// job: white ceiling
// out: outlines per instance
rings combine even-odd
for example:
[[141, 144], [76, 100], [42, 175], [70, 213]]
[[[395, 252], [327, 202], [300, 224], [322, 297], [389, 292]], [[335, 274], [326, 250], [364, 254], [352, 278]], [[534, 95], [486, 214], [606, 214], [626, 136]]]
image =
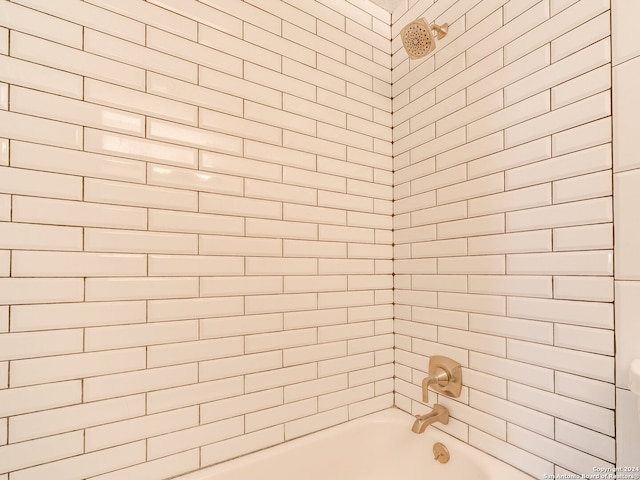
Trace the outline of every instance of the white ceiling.
[[390, 12], [394, 12], [393, 11], [403, 0], [369, 0], [373, 3], [381, 7]]

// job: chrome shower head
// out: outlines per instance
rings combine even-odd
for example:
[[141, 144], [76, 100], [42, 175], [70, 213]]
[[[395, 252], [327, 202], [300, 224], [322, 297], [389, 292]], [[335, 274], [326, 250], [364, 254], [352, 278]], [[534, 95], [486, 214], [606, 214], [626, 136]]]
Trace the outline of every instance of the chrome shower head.
[[448, 28], [448, 24], [436, 25], [429, 25], [423, 17], [410, 23], [404, 27], [400, 33], [404, 47], [410, 59], [416, 59], [424, 57], [435, 49], [435, 42], [433, 36], [432, 30], [436, 30], [438, 39], [442, 39], [447, 34]]

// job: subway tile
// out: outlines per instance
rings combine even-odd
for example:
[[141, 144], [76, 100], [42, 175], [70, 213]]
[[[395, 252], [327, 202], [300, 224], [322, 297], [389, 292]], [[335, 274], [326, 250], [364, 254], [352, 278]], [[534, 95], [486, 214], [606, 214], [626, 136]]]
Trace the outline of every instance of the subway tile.
[[[122, 63], [137, 65], [141, 68], [168, 75], [192, 82], [197, 81], [198, 67], [195, 63], [160, 52], [157, 45], [153, 45], [155, 49], [145, 47], [88, 29], [84, 33], [84, 49], [88, 52], [115, 60]], [[149, 32], [155, 30], [151, 28], [147, 30], [147, 43], [153, 36]], [[227, 68], [231, 70], [232, 64]]]
[[637, 116], [637, 106], [640, 101], [637, 91], [634, 87], [633, 78], [635, 78], [640, 67], [640, 59], [634, 59], [617, 66], [613, 70], [613, 106], [615, 110], [615, 115], [613, 123], [613, 138], [616, 144], [616, 149], [614, 161], [615, 172], [639, 168], [639, 162], [634, 158], [638, 148], [638, 144], [633, 132], [628, 125], [630, 121], [634, 121]]
[[304, 187], [266, 182], [258, 180], [247, 179], [245, 182], [245, 195], [250, 197], [269, 200], [316, 205], [317, 203], [317, 191], [313, 189]]
[[[100, 203], [121, 204], [135, 206], [165, 208], [183, 210], [197, 210], [197, 193], [192, 191], [165, 188], [94, 179], [86, 179], [84, 186], [84, 200]], [[171, 174], [172, 170], [167, 167], [152, 167], [149, 176], [149, 182], [158, 183], [155, 179], [159, 169], [165, 170], [164, 174]]]
[[589, 428], [609, 435], [613, 435], [613, 410], [611, 410], [581, 402], [552, 393], [511, 382], [509, 385], [509, 399], [516, 403], [534, 408], [538, 410], [584, 426]]
[[[204, 340], [185, 342], [177, 344], [159, 345], [151, 346], [147, 347], [147, 367], [154, 367], [169, 366], [177, 364], [188, 364], [193, 365], [193, 362], [211, 360], [217, 358], [229, 357], [242, 354], [244, 345], [241, 337], [233, 337], [229, 338]], [[186, 379], [191, 377], [185, 375]]]
[[139, 301], [131, 302], [69, 303], [12, 306], [12, 331], [28, 331], [60, 329], [79, 327], [85, 327], [122, 324], [144, 323], [146, 319], [146, 303]]
[[257, 295], [246, 297], [245, 302], [245, 313], [249, 314], [268, 313], [279, 312], [284, 310], [291, 311], [312, 310], [317, 308], [317, 295], [313, 293], [305, 293], [301, 294], [288, 294], [266, 295]]
[[257, 237], [278, 237], [303, 240], [317, 240], [318, 236], [318, 228], [316, 224], [298, 222], [262, 219], [253, 219], [249, 218], [245, 220], [246, 226], [246, 235]]
[[574, 424], [561, 420], [556, 420], [556, 439], [560, 442], [574, 447], [580, 450], [611, 462], [615, 462], [615, 440], [608, 436], [600, 434]]
[[244, 260], [240, 257], [202, 256], [149, 255], [148, 260], [149, 264], [148, 269], [148, 276], [182, 276], [195, 275], [199, 276], [228, 275], [233, 275], [242, 274], [244, 270]]
[[242, 297], [230, 297], [226, 298], [176, 298], [153, 300], [148, 301], [148, 321], [159, 321], [178, 320], [209, 317], [218, 317], [234, 315], [238, 315], [243, 313], [243, 304]]
[[127, 17], [138, 20], [144, 20], [146, 23], [160, 27], [166, 30], [184, 37], [194, 39], [197, 35], [197, 26], [195, 22], [185, 17], [173, 14], [169, 11], [158, 7], [154, 5], [136, 2], [132, 3], [125, 0], [91, 0], [90, 3], [121, 14]]
[[569, 105], [539, 116], [530, 120], [505, 129], [505, 140], [507, 146], [513, 146], [563, 130], [609, 116], [611, 112], [611, 101], [609, 92], [605, 91]]
[[605, 171], [554, 182], [553, 187], [553, 194], [554, 202], [558, 203], [582, 200], [597, 197], [608, 196], [612, 195], [613, 186], [611, 182], [611, 170], [605, 170]]
[[553, 155], [556, 156], [605, 143], [610, 142], [612, 137], [611, 121], [611, 117], [605, 117], [605, 118], [563, 131], [552, 135], [553, 145]]
[[[517, 340], [507, 340], [507, 358], [530, 363], [547, 368], [551, 368], [569, 373], [585, 376], [599, 380], [611, 382], [614, 376], [613, 372], [614, 364], [613, 358], [602, 355], [557, 347], [524, 342]], [[581, 424], [588, 425], [592, 422], [585, 422]]]
[[[242, 179], [237, 177], [218, 174], [166, 166], [149, 165], [147, 175], [147, 183], [180, 189], [188, 189], [192, 191], [184, 192], [180, 190], [176, 190], [173, 196], [181, 194], [185, 197], [187, 193], [192, 195], [195, 194], [194, 190], [235, 195], [241, 195], [243, 190]], [[174, 199], [174, 203], [176, 207], [180, 207], [180, 202]], [[182, 207], [177, 209], [188, 210], [189, 208]], [[163, 191], [161, 188], [156, 191]], [[167, 193], [165, 196], [170, 197]], [[150, 186], [149, 190], [152, 191]]]
[[549, 391], [553, 391], [554, 385], [554, 371], [548, 368], [543, 367], [506, 358], [502, 358], [471, 351], [469, 354], [469, 367], [475, 370], [509, 380]]
[[284, 317], [284, 328], [286, 329], [310, 327], [317, 326], [347, 323], [347, 309], [333, 309], [331, 310], [320, 310], [304, 312], [285, 312]]
[[613, 223], [600, 224], [553, 229], [553, 246], [555, 251], [584, 250], [613, 249]]
[[245, 417], [245, 431], [249, 432], [258, 430], [275, 425], [285, 423], [292, 420], [310, 415], [317, 412], [317, 401], [314, 399], [306, 399], [295, 402], [290, 402], [279, 406], [268, 408], [262, 411], [249, 413]]
[[[505, 257], [501, 255], [492, 256], [487, 254], [486, 256], [468, 256], [460, 257], [438, 258], [438, 273], [447, 274], [481, 274], [485, 275], [496, 274], [505, 274]], [[491, 278], [488, 278], [488, 283], [491, 284]], [[488, 292], [480, 292], [483, 293], [490, 293]]]
[[[162, 105], [177, 105], [179, 109], [188, 110], [190, 121], [184, 123], [195, 124], [198, 120], [197, 107], [204, 107], [235, 115], [242, 115], [242, 100], [234, 96], [167, 76], [162, 75], [152, 72], [147, 72], [147, 92], [155, 95], [151, 97], [160, 103], [153, 108], [158, 108]], [[173, 111], [173, 116], [166, 118], [170, 120], [174, 119], [177, 112]], [[161, 100], [156, 97], [163, 97], [170, 100]]]
[[11, 145], [11, 166], [36, 170], [56, 172], [66, 174], [125, 181], [136, 183], [144, 183], [146, 176], [145, 167], [142, 162], [77, 151], [68, 149], [22, 142], [13, 140]]
[[[25, 8], [16, 4], [7, 3], [0, 6], [0, 14], [5, 20], [4, 24], [6, 28], [46, 38], [46, 39], [75, 48], [82, 48], [82, 27], [74, 23], [68, 22], [69, 16], [66, 21], [63, 18], [45, 14], [29, 8]], [[27, 7], [30, 2], [26, 2]]]
[[[199, 248], [200, 254], [219, 255], [241, 255], [264, 256], [281, 256], [282, 252], [282, 239], [259, 238], [224, 236], [200, 235]], [[245, 274], [251, 274], [247, 270]]]
[[530, 320], [515, 318], [485, 315], [475, 314], [469, 314], [469, 330], [489, 334], [528, 341], [541, 343], [552, 344], [553, 340], [553, 324]]
[[[551, 87], [552, 110], [559, 107], [609, 88], [610, 84], [610, 76], [606, 79], [595, 81], [595, 78], [599, 78], [597, 71], [591, 71], [610, 61], [609, 41], [606, 40], [582, 49], [578, 52], [564, 59], [556, 61], [532, 74], [505, 88], [505, 97], [508, 105]], [[587, 91], [592, 90], [588, 95], [580, 94], [578, 86], [584, 83], [588, 83], [582, 89]], [[562, 99], [564, 90], [566, 98]]]
[[192, 147], [224, 153], [240, 155], [242, 151], [242, 139], [238, 137], [210, 131], [198, 128], [157, 119], [147, 118], [147, 137], [151, 139]]
[[347, 276], [327, 275], [315, 276], [288, 276], [284, 277], [284, 289], [285, 293], [305, 293], [341, 290], [347, 290]]
[[85, 341], [85, 351], [107, 350], [117, 348], [122, 348], [193, 340], [197, 337], [197, 321], [185, 321], [183, 322], [173, 322], [153, 323], [137, 325], [96, 327], [86, 330]]
[[90, 152], [129, 158], [158, 163], [190, 167], [196, 167], [198, 163], [197, 151], [193, 148], [129, 136], [85, 128], [84, 135], [84, 149]]
[[132, 255], [100, 254], [73, 252], [66, 253], [54, 252], [15, 251], [12, 256], [12, 276], [17, 277], [85, 277], [118, 275], [119, 276], [146, 276], [146, 259], [144, 255]]
[[82, 127], [43, 118], [0, 110], [0, 136], [9, 138], [37, 143], [43, 143], [78, 150], [82, 148]]
[[200, 211], [225, 215], [231, 215], [282, 219], [282, 204], [275, 201], [255, 199], [217, 194], [201, 193], [199, 197], [199, 207]]
[[468, 162], [468, 177], [473, 178], [492, 173], [503, 171], [507, 169], [529, 164], [551, 157], [552, 141], [547, 137], [526, 144], [506, 149], [506, 150], [475, 160]]
[[[474, 121], [467, 125], [467, 140], [473, 140], [505, 128], [505, 136], [508, 131], [511, 135], [505, 137], [506, 142], [505, 146], [510, 147], [527, 141], [525, 137], [525, 131], [515, 142], [513, 130], [518, 127], [509, 127], [514, 124], [523, 125], [527, 125], [527, 131], [531, 131], [528, 123], [524, 121], [541, 116], [550, 110], [550, 98], [547, 92], [543, 92], [515, 104], [506, 107], [481, 119]], [[544, 129], [535, 130], [537, 136], [529, 140], [544, 136]], [[571, 114], [566, 112], [561, 113]]]
[[612, 221], [613, 213], [611, 197], [600, 198], [549, 206], [541, 207], [515, 212], [506, 213], [506, 224], [508, 232], [539, 229], [547, 227], [560, 227], [603, 223]]
[[237, 276], [227, 277], [213, 277], [201, 278], [200, 283], [200, 295], [204, 297], [215, 296], [228, 296], [239, 295], [262, 294], [282, 293], [282, 278], [273, 276], [269, 277], [261, 276]]
[[491, 215], [442, 223], [437, 226], [437, 238], [441, 239], [467, 237], [486, 235], [492, 234], [505, 233], [505, 218], [503, 214]]
[[232, 175], [241, 176], [248, 176], [259, 179], [282, 182], [282, 168], [277, 165], [245, 158], [210, 152], [200, 151], [200, 169]]
[[615, 404], [615, 386], [605, 382], [562, 372], [555, 372], [555, 392], [562, 395], [586, 402], [602, 406], [608, 408], [614, 408]]
[[84, 280], [81, 278], [0, 278], [0, 304], [9, 304], [13, 305], [47, 303], [52, 303], [75, 302], [84, 300]]
[[169, 210], [149, 210], [149, 228], [155, 231], [208, 234], [231, 234], [242, 235], [244, 232], [244, 219], [240, 217], [229, 216], [225, 215], [215, 215], [173, 211]]
[[[581, 25], [554, 39], [551, 43], [551, 58], [554, 62], [567, 56], [610, 34], [611, 12], [606, 12], [595, 17]], [[615, 43], [616, 39], [614, 34], [613, 42]]]
[[554, 345], [560, 347], [605, 355], [613, 356], [614, 352], [614, 336], [613, 331], [604, 331], [600, 329], [576, 326], [555, 324], [554, 329]]
[[541, 24], [522, 35], [505, 47], [505, 62], [508, 63], [520, 57], [527, 52], [544, 44], [550, 41], [564, 33], [576, 27], [606, 10], [609, 6], [608, 0], [591, 0], [583, 4], [579, 3], [572, 6], [553, 16], [547, 21]]
[[[145, 80], [145, 70], [112, 59], [88, 52], [79, 50], [13, 31], [11, 35], [11, 55], [20, 59], [42, 64], [71, 73], [90, 77], [140, 90], [144, 90]], [[107, 36], [91, 30], [86, 30], [93, 33], [93, 38]], [[119, 41], [131, 45], [136, 45], [132, 43]]]
[[127, 349], [90, 353], [82, 353], [59, 355], [54, 357], [32, 358], [12, 362], [12, 375], [11, 384], [12, 388], [24, 386], [84, 378], [143, 369], [145, 365], [145, 351], [141, 348]]
[[555, 471], [553, 463], [529, 452], [523, 448], [519, 448], [511, 444], [498, 439], [473, 427], [469, 428], [469, 444], [503, 461], [512, 465], [518, 464], [519, 469], [535, 477], [543, 476], [547, 472]]
[[99, 252], [154, 253], [178, 254], [197, 253], [197, 236], [188, 234], [149, 232], [140, 232], [127, 230], [85, 229], [85, 250]]
[[60, 18], [65, 18], [75, 23], [123, 38], [140, 44], [144, 44], [144, 25], [131, 19], [91, 5], [79, 5], [75, 2], [71, 0], [64, 0], [55, 5], [43, 5], [36, 1], [32, 0], [20, 0], [22, 4], [38, 9], [41, 11]]
[[[254, 354], [247, 354], [236, 357], [225, 358], [202, 362], [199, 368], [200, 381], [231, 377], [259, 372], [271, 371], [282, 368], [282, 353], [277, 351]], [[231, 378], [232, 384], [237, 385], [236, 378]], [[225, 398], [231, 395], [225, 394], [219, 398]]]
[[2, 346], [2, 352], [0, 355], [0, 359], [5, 360], [13, 360], [27, 358], [34, 358], [65, 354], [78, 353], [81, 349], [81, 343], [80, 332], [77, 328], [68, 330], [14, 333], [8, 333], [0, 336], [0, 342]]
[[550, 298], [552, 295], [552, 277], [548, 276], [537, 276], [495, 275], [470, 275], [468, 278], [468, 289], [469, 293], [509, 295], [528, 297], [545, 297]]
[[193, 384], [158, 390], [147, 393], [147, 413], [157, 413], [221, 399], [242, 394], [242, 380], [239, 376], [225, 379], [210, 381], [204, 381], [200, 378], [200, 383], [191, 383]]
[[502, 315], [506, 314], [506, 306], [505, 297], [501, 296], [454, 293], [438, 292], [438, 304], [439, 308], [489, 314]]
[[569, 324], [612, 329], [613, 325], [613, 306], [608, 303], [602, 303], [553, 299], [535, 299], [519, 297], [510, 297], [507, 301], [507, 311], [509, 316]]
[[137, 464], [143, 461], [145, 457], [145, 446], [143, 441], [129, 444], [73, 457], [42, 465], [23, 470], [19, 475], [25, 480], [30, 480], [50, 476], [70, 477], [73, 475], [95, 475]]
[[507, 255], [507, 273], [512, 274], [537, 275], [566, 275], [609, 276], [613, 274], [613, 265], [612, 252], [604, 250], [592, 251], [517, 254]]
[[601, 146], [577, 152], [509, 170], [505, 174], [506, 188], [511, 189], [580, 175], [611, 168], [611, 145], [607, 144]]
[[472, 198], [468, 203], [468, 212], [469, 216], [476, 216], [516, 210], [526, 209], [534, 207], [550, 205], [552, 200], [552, 189], [549, 183], [531, 187], [518, 189], [502, 193], [499, 193], [478, 198]]
[[175, 277], [171, 278], [91, 278], [86, 280], [86, 301], [131, 300], [169, 298], [176, 298], [197, 296], [198, 286], [196, 277]]
[[13, 220], [17, 222], [89, 226], [142, 229], [146, 228], [146, 213], [145, 209], [125, 206], [103, 205], [91, 203], [49, 199], [41, 199], [30, 197], [23, 197], [15, 196], [13, 200]]
[[0, 67], [3, 71], [2, 76], [3, 80], [13, 85], [18, 85], [65, 96], [80, 99], [83, 93], [82, 77], [76, 74], [51, 68], [15, 58], [6, 56], [0, 57]]
[[597, 277], [561, 276], [556, 276], [554, 279], [554, 298], [572, 300], [611, 302], [614, 300], [614, 288], [613, 279], [608, 277]]
[[82, 179], [78, 177], [9, 167], [0, 167], [0, 188], [4, 193], [42, 197], [57, 198], [73, 200], [82, 200]]
[[604, 469], [612, 465], [591, 455], [587, 454], [551, 439], [542, 436], [529, 431], [516, 425], [508, 425], [508, 433], [512, 444], [538, 457], [547, 458], [552, 462], [561, 466], [566, 466], [570, 471], [585, 472], [593, 471], [593, 465], [602, 465]]
[[80, 124], [111, 131], [140, 136], [144, 135], [145, 121], [143, 116], [120, 110], [101, 106], [85, 101], [77, 100], [35, 91], [14, 86], [11, 91], [11, 98], [12, 110], [19, 113], [52, 119], [73, 124]]
[[323, 257], [336, 258], [347, 257], [347, 246], [345, 243], [335, 242], [310, 241], [300, 240], [290, 240], [284, 239], [283, 244], [284, 249], [283, 252], [285, 257], [310, 257], [319, 258]]
[[317, 333], [313, 328], [306, 329], [288, 330], [279, 332], [261, 333], [245, 337], [245, 353], [254, 353], [275, 350], [287, 349], [307, 345], [315, 344], [317, 341]]
[[144, 395], [135, 396], [97, 402], [92, 402], [79, 405], [61, 408], [12, 417], [9, 423], [10, 441], [14, 443], [76, 430], [101, 422], [108, 423], [138, 416], [144, 415]]
[[21, 469], [42, 463], [48, 462], [52, 462], [59, 459], [81, 454], [83, 450], [83, 440], [81, 431], [77, 431], [30, 441], [4, 446], [0, 451], [3, 468], [6, 472]]
[[314, 364], [304, 364], [297, 366], [286, 367], [276, 370], [249, 374], [245, 376], [245, 391], [248, 393], [310, 380], [317, 378], [318, 365]]
[[576, 101], [578, 101], [607, 89], [611, 88], [611, 67], [607, 64], [597, 69], [587, 73], [555, 87], [551, 90], [552, 100], [552, 109], [556, 109]]

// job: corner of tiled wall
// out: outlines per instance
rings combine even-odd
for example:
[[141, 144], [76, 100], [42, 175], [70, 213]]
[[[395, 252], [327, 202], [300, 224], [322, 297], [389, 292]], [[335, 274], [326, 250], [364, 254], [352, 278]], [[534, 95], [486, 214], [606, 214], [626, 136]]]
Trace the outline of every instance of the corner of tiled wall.
[[365, 0], [54, 0], [0, 0], [0, 480], [70, 479], [162, 479], [288, 440], [389, 406], [393, 404], [391, 88], [390, 83], [390, 15]]
[[640, 121], [640, 45], [637, 34], [640, 17], [640, 3], [621, 0], [612, 0], [613, 121], [614, 157], [613, 167], [614, 187], [616, 339], [616, 407], [617, 461], [619, 467], [626, 467], [640, 464], [640, 410], [637, 397], [629, 391], [629, 365], [632, 359], [640, 358], [640, 215], [637, 210], [640, 203], [640, 141], [637, 127]]
[[[615, 429], [613, 226], [612, 183], [610, 2], [606, 0], [486, 0], [482, 1], [420, 0], [404, 3], [393, 15], [394, 188], [396, 404], [411, 413], [423, 413], [433, 405], [421, 403], [420, 384], [432, 354], [451, 356], [463, 365], [464, 388], [459, 400], [434, 395], [429, 399], [446, 405], [453, 418], [443, 430], [539, 478], [555, 474], [591, 474], [594, 467], [634, 462], [616, 450]], [[408, 22], [423, 16], [431, 23], [449, 22], [449, 34], [426, 59], [408, 61], [397, 32]], [[630, 243], [618, 259], [616, 276], [640, 258], [631, 246], [639, 222], [625, 224]], [[632, 172], [615, 184], [637, 198], [640, 187]], [[638, 327], [637, 315], [622, 322], [628, 344]], [[625, 215], [634, 215], [639, 200], [621, 203]], [[627, 18], [629, 39], [638, 28]], [[630, 312], [638, 295], [628, 292]], [[619, 1], [636, 13], [636, 2]]]

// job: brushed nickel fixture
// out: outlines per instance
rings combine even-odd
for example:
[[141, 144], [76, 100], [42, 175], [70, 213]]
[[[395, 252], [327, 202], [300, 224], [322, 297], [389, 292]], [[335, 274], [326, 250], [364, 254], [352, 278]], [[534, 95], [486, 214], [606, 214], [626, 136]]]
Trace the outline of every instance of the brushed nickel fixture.
[[421, 58], [432, 52], [436, 47], [432, 31], [436, 31], [438, 41], [447, 35], [449, 25], [446, 23], [439, 25], [434, 24], [429, 25], [425, 18], [420, 18], [411, 22], [402, 29], [400, 34], [404, 47], [410, 59], [416, 59]]
[[429, 366], [429, 375], [423, 379], [422, 386], [423, 402], [428, 403], [428, 388], [431, 387], [434, 391], [456, 398], [460, 396], [462, 385], [462, 374], [461, 365], [448, 357], [434, 355], [430, 357]]
[[449, 422], [449, 411], [442, 405], [436, 403], [430, 413], [423, 415], [416, 415], [416, 419], [412, 427], [412, 431], [419, 434], [423, 433], [429, 425], [438, 422], [447, 425]]

